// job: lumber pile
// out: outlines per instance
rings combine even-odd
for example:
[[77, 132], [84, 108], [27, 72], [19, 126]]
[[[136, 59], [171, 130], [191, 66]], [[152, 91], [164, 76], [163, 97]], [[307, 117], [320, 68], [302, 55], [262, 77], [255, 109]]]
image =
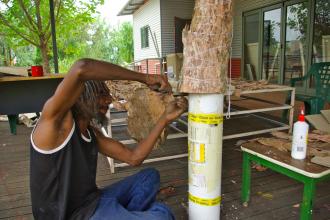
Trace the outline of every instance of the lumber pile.
[[[107, 85], [114, 99], [114, 107], [121, 110], [124, 109], [127, 111], [128, 116], [127, 120], [128, 126], [128, 131], [131, 137], [137, 141], [144, 139], [150, 132], [160, 117], [163, 113], [168, 103], [174, 100], [173, 95], [167, 94], [163, 94], [150, 90], [147, 86], [143, 84], [138, 82], [126, 81], [106, 81]], [[155, 148], [162, 144], [166, 140], [167, 134], [167, 127], [162, 133], [160, 137], [155, 145]], [[123, 103], [119, 102], [121, 100], [126, 100], [127, 102]]]
[[193, 17], [190, 27], [186, 26], [182, 33], [184, 48], [183, 52], [184, 56], [182, 71], [182, 81], [180, 85], [180, 92], [189, 93], [224, 93], [226, 90], [226, 79], [228, 68], [228, 63], [230, 55], [230, 49], [232, 37], [232, 1], [228, 0], [196, 0]]

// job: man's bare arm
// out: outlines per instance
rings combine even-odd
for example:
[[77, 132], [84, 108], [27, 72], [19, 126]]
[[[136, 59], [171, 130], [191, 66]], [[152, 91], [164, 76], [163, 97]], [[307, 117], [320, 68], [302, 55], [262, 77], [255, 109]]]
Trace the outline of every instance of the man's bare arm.
[[45, 104], [43, 108], [41, 117], [33, 134], [33, 140], [38, 147], [43, 150], [51, 150], [61, 145], [71, 130], [73, 125], [73, 118], [70, 110], [84, 90], [84, 82], [91, 80], [133, 80], [145, 83], [150, 86], [158, 86], [163, 90], [170, 90], [170, 86], [165, 76], [157, 75], [147, 77], [146, 74], [141, 74], [107, 62], [88, 59], [81, 59], [74, 63], [65, 77], [56, 90], [54, 94]]
[[140, 165], [149, 154], [152, 151], [153, 147], [164, 128], [173, 120], [178, 117], [187, 110], [187, 100], [184, 98], [180, 98], [168, 105], [164, 113], [160, 118], [148, 136], [148, 137], [138, 143], [138, 144], [132, 151], [124, 145], [120, 143], [109, 138], [105, 137], [98, 131], [96, 133], [99, 147], [99, 151], [107, 156], [114, 158], [127, 163], [134, 166]]
[[82, 92], [84, 88], [84, 82], [90, 80], [129, 80], [138, 81], [146, 84], [151, 86], [156, 85], [160, 86], [160, 90], [165, 90], [169, 91], [170, 87], [165, 76], [159, 75], [154, 75], [149, 77], [145, 74], [140, 73], [132, 71], [111, 63], [107, 62], [89, 59], [81, 59], [76, 62], [70, 69], [68, 73], [56, 90], [55, 94], [48, 100], [44, 107], [43, 112], [44, 117], [60, 119], [64, 117], [65, 115], [71, 108], [77, 100]]

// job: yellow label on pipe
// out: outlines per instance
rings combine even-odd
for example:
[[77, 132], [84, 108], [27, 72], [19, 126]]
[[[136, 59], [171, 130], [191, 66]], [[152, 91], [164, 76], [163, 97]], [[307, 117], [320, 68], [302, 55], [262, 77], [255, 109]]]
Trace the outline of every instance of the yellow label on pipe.
[[194, 196], [193, 195], [189, 193], [189, 200], [197, 204], [207, 206], [211, 206], [218, 205], [221, 201], [221, 196], [217, 197], [213, 199], [205, 199]]
[[189, 113], [188, 116], [188, 120], [193, 122], [205, 124], [221, 124], [223, 121], [223, 115], [217, 114], [197, 114]]
[[205, 163], [205, 144], [201, 143], [196, 143], [192, 142], [188, 144], [188, 157], [192, 162], [201, 163]]

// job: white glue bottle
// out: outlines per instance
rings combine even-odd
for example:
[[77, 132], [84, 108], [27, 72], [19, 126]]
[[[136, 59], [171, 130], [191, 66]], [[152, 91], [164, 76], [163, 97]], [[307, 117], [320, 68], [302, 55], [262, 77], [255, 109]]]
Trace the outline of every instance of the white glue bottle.
[[301, 159], [299, 160], [305, 159], [306, 155], [307, 146], [308, 138], [308, 133], [309, 127], [308, 123], [305, 122], [304, 110], [302, 109], [301, 108], [301, 112], [298, 117], [298, 121], [294, 123], [293, 132], [292, 142], [291, 157], [295, 159]]

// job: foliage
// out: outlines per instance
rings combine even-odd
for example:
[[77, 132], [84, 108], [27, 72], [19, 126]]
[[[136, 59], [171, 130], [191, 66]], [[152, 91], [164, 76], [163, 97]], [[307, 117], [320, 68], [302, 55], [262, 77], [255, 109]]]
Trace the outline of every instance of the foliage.
[[313, 38], [313, 62], [319, 62], [321, 57], [323, 56], [322, 53], [324, 53], [326, 48], [322, 41], [323, 36], [329, 36], [330, 34], [330, 13], [329, 15], [330, 7], [330, 2], [327, 0], [318, 0], [316, 1], [315, 14], [314, 31]]
[[59, 52], [61, 55], [59, 60], [60, 72], [67, 72], [67, 71], [74, 61], [80, 58], [85, 57], [108, 61], [120, 65], [125, 65], [133, 61], [133, 36], [132, 24], [128, 22], [124, 23], [117, 28], [111, 28], [104, 22], [99, 19], [94, 24], [86, 26], [82, 29], [84, 30], [80, 36], [73, 35], [64, 40], [64, 44], [59, 48]]
[[[96, 16], [95, 9], [97, 4], [103, 2], [103, 0], [82, 0], [78, 1], [74, 0], [55, 0], [58, 5], [61, 1], [61, 6], [57, 6], [55, 10], [60, 10], [57, 14], [56, 28], [59, 66], [59, 72], [63, 73], [67, 72], [70, 66], [78, 59], [84, 57], [99, 59], [122, 65], [133, 62], [133, 32], [132, 24], [128, 22], [124, 23], [116, 28], [110, 28], [106, 23]], [[0, 37], [0, 48], [2, 43], [11, 49], [17, 59], [17, 65], [22, 66], [28, 66], [44, 62], [42, 47], [38, 46], [40, 36], [40, 32], [25, 31], [30, 27], [22, 23], [29, 23], [28, 18], [24, 18], [24, 11], [19, 11], [20, 6], [11, 4], [12, 1], [7, 1], [7, 6], [3, 7], [5, 0], [0, 0], [0, 27], [4, 36]], [[47, 34], [47, 58], [50, 59], [49, 65], [53, 66], [51, 54], [52, 48], [50, 37], [49, 27], [47, 27], [49, 18], [42, 18], [43, 33]], [[48, 1], [42, 1], [40, 6], [42, 17], [47, 17], [48, 17]], [[31, 9], [31, 5], [37, 1], [15, 0], [23, 3], [24, 7], [31, 13], [35, 13], [35, 9]], [[5, 24], [2, 18], [7, 19], [8, 23], [13, 23], [15, 28], [11, 28]], [[18, 30], [23, 33], [17, 35]], [[27, 35], [30, 40], [24, 39]], [[14, 12], [20, 15], [10, 14]], [[2, 39], [6, 39], [5, 43]]]
[[306, 2], [304, 2], [290, 6], [288, 6], [288, 14], [290, 15], [288, 18], [287, 24], [290, 29], [294, 30], [299, 33], [299, 36], [297, 36], [297, 39], [302, 40], [300, 41], [305, 42], [306, 38], [307, 24], [308, 15], [307, 17], [308, 11], [308, 5]]
[[118, 48], [119, 57], [119, 61], [122, 63], [131, 63], [133, 60], [134, 49], [133, 42], [133, 29], [131, 24], [127, 22], [122, 24], [116, 34], [116, 44]]
[[[0, 35], [4, 36], [8, 39], [11, 39], [9, 43], [12, 49], [22, 46], [33, 45], [40, 49], [42, 59], [45, 68], [49, 70], [49, 59], [51, 48], [51, 44], [50, 40], [51, 34], [50, 26], [49, 1], [33, 0], [0, 0]], [[57, 36], [60, 36], [64, 38], [73, 34], [81, 34], [80, 27], [93, 22], [96, 11], [96, 6], [99, 4], [103, 4], [103, 0], [54, 0], [54, 7], [57, 29]]]

